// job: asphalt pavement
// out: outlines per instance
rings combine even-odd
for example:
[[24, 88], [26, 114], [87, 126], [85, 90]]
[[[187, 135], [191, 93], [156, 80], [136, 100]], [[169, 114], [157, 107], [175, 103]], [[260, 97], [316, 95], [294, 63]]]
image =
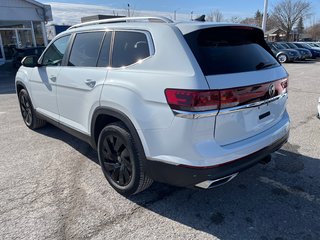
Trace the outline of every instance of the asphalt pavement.
[[186, 189], [155, 183], [146, 191], [133, 197], [125, 198], [114, 191], [107, 183], [100, 169], [96, 153], [87, 144], [52, 126], [35, 131], [29, 130], [24, 124], [20, 115], [17, 98], [14, 92], [13, 74], [5, 69], [0, 69], [0, 239], [167, 239], [226, 239], [244, 239], [275, 240], [298, 239], [307, 240], [320, 238], [320, 121], [316, 116], [317, 101], [320, 96], [320, 62], [310, 61], [306, 63], [284, 64], [290, 75], [288, 109], [291, 120], [291, 133], [289, 141], [283, 148], [273, 155], [273, 160], [267, 165], [258, 165], [242, 173], [231, 182], [223, 186], [209, 190]]

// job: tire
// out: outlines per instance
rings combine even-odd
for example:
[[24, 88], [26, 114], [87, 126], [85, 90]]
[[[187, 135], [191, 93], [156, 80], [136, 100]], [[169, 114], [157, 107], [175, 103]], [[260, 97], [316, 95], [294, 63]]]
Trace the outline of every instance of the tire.
[[41, 119], [36, 116], [35, 111], [32, 104], [31, 100], [28, 93], [25, 89], [22, 89], [19, 93], [19, 103], [22, 117], [27, 127], [34, 130], [35, 129], [42, 127], [45, 125], [46, 125], [46, 121]]
[[144, 157], [144, 153], [138, 147], [131, 134], [122, 122], [115, 122], [104, 127], [99, 136], [97, 149], [99, 161], [104, 175], [111, 186], [119, 193], [125, 196], [128, 196], [136, 194], [148, 188], [154, 181], [147, 176], [146, 176], [142, 167], [142, 161]]
[[284, 54], [280, 54], [277, 58], [280, 63], [284, 63], [288, 62], [288, 57]]

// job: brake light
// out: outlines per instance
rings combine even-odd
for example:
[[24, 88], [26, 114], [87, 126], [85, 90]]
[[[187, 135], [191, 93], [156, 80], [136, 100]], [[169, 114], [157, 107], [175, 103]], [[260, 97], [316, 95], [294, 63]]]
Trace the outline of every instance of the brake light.
[[239, 105], [240, 102], [239, 97], [237, 93], [236, 89], [230, 89], [226, 90], [221, 90], [220, 93], [220, 107], [221, 109], [234, 107], [238, 105]]
[[283, 94], [287, 93], [288, 82], [287, 78], [277, 81], [242, 87], [228, 89], [214, 90], [190, 90], [170, 89], [166, 89], [165, 92], [168, 104], [170, 105], [171, 109], [195, 112], [200, 111], [216, 110], [230, 108], [240, 106], [247, 104], [258, 102], [270, 99]]
[[166, 88], [165, 93], [167, 101], [171, 108], [176, 110], [191, 111], [195, 112], [200, 111], [215, 110], [219, 108], [219, 91], [213, 91], [191, 90], [168, 89], [167, 89]]

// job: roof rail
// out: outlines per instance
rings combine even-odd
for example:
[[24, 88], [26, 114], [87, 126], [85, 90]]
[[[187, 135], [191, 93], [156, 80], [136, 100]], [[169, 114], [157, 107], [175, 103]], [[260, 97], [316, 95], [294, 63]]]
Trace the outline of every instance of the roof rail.
[[128, 22], [134, 22], [145, 21], [163, 23], [172, 23], [174, 22], [170, 19], [165, 17], [123, 17], [121, 18], [116, 18], [100, 20], [82, 23], [74, 25], [68, 28], [68, 30], [81, 27], [86, 26], [101, 24], [115, 23]]

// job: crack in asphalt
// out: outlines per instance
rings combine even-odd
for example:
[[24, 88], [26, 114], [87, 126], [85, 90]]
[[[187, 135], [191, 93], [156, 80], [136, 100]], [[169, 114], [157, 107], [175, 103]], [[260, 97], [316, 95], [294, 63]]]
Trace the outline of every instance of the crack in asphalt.
[[316, 114], [308, 116], [307, 116], [305, 120], [300, 122], [295, 126], [294, 127], [290, 127], [290, 130], [294, 130], [303, 126], [304, 125], [308, 124], [310, 121], [316, 118]]
[[[179, 189], [171, 187], [168, 189], [157, 192], [157, 196], [154, 198], [150, 200], [146, 201], [142, 203], [136, 203], [140, 206], [138, 206], [134, 208], [130, 212], [117, 215], [104, 221], [98, 225], [95, 226], [95, 229], [83, 237], [83, 239], [91, 239], [98, 235], [105, 227], [110, 226], [117, 224], [121, 222], [130, 220], [133, 216], [141, 211], [141, 210], [146, 209], [152, 205], [158, 202], [166, 199], [173, 196], [178, 193], [184, 190], [185, 189]], [[134, 196], [130, 198], [134, 200]]]

